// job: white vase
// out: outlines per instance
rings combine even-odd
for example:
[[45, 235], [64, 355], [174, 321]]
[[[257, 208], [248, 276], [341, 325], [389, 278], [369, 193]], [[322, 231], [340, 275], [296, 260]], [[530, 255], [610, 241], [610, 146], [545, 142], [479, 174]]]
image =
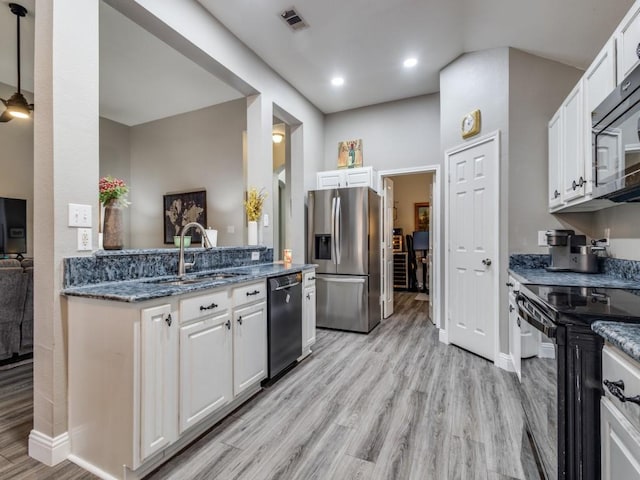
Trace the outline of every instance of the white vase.
[[248, 224], [248, 239], [247, 244], [250, 245], [257, 245], [258, 243], [258, 226], [257, 221], [249, 221]]

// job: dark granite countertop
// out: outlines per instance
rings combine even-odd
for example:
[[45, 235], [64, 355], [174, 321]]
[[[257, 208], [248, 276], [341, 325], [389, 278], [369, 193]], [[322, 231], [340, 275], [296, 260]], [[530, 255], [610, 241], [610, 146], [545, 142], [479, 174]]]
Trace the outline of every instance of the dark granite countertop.
[[640, 289], [640, 261], [605, 258], [599, 259], [599, 268], [601, 272], [592, 274], [571, 272], [548, 272], [545, 267], [549, 264], [549, 256], [536, 254], [514, 254], [510, 256], [509, 274], [513, 276], [516, 281], [526, 284], [554, 285], [584, 287], [619, 288]]
[[591, 326], [592, 330], [635, 360], [640, 362], [640, 324], [623, 323], [606, 321], [596, 321]]
[[202, 282], [183, 285], [159, 284], [158, 281], [169, 281], [178, 277], [168, 276], [124, 281], [106, 282], [75, 287], [65, 288], [61, 293], [66, 296], [75, 296], [126, 302], [138, 302], [146, 300], [195, 292], [212, 288], [276, 276], [283, 274], [299, 272], [306, 269], [315, 268], [316, 264], [294, 264], [286, 265], [282, 263], [267, 263], [231, 268], [220, 269], [209, 271], [203, 271], [185, 277], [189, 279], [196, 279], [222, 273], [233, 273], [232, 277], [220, 279], [208, 279]]

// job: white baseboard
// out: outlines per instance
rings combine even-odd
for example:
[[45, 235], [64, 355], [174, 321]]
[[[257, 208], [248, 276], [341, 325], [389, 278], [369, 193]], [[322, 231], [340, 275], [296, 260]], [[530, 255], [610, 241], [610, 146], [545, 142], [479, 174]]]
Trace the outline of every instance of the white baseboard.
[[439, 332], [439, 340], [440, 342], [445, 344], [449, 344], [448, 337], [448, 333], [446, 330], [442, 329], [440, 329]]
[[515, 368], [513, 362], [512, 356], [508, 354], [504, 353], [500, 353], [494, 363], [495, 366], [509, 372], [515, 372]]
[[48, 436], [36, 430], [31, 430], [28, 443], [28, 452], [31, 457], [48, 466], [54, 466], [66, 459], [70, 453], [70, 439], [67, 431], [54, 438]]
[[117, 478], [106, 472], [100, 469], [94, 465], [72, 454], [68, 455], [68, 460], [100, 478], [104, 480], [118, 480]]
[[555, 349], [554, 345], [550, 343], [545, 343], [543, 342], [539, 344], [538, 355], [539, 358], [545, 358], [554, 359], [555, 357]]

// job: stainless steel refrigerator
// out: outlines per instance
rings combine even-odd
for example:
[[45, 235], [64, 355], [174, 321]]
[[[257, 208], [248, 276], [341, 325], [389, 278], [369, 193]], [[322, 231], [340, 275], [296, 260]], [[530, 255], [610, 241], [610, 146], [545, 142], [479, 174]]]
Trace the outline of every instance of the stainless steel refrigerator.
[[316, 273], [317, 316], [317, 326], [327, 328], [369, 333], [380, 321], [380, 198], [375, 191], [367, 187], [356, 187], [310, 191], [308, 197], [307, 261], [318, 265]]

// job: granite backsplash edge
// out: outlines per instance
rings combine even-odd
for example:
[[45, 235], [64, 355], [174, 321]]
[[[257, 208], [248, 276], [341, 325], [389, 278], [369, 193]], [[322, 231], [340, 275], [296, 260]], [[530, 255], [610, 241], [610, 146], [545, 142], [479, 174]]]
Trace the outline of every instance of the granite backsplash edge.
[[[76, 287], [106, 282], [122, 281], [165, 276], [176, 275], [178, 267], [178, 249], [155, 249], [112, 251], [99, 251], [90, 256], [65, 258], [63, 262], [63, 288]], [[185, 251], [185, 258], [189, 263], [195, 259], [195, 265], [188, 273], [244, 266], [254, 265], [273, 262], [273, 249], [264, 246], [244, 247], [233, 247], [215, 248], [208, 250], [201, 248], [190, 248]], [[252, 252], [259, 252], [259, 260], [251, 260]]]
[[[604, 257], [598, 258], [598, 273], [601, 274], [624, 280], [640, 280], [640, 261]], [[511, 254], [509, 260], [509, 269], [515, 270], [522, 269], [539, 269], [544, 268], [550, 264], [550, 256], [547, 254]]]

